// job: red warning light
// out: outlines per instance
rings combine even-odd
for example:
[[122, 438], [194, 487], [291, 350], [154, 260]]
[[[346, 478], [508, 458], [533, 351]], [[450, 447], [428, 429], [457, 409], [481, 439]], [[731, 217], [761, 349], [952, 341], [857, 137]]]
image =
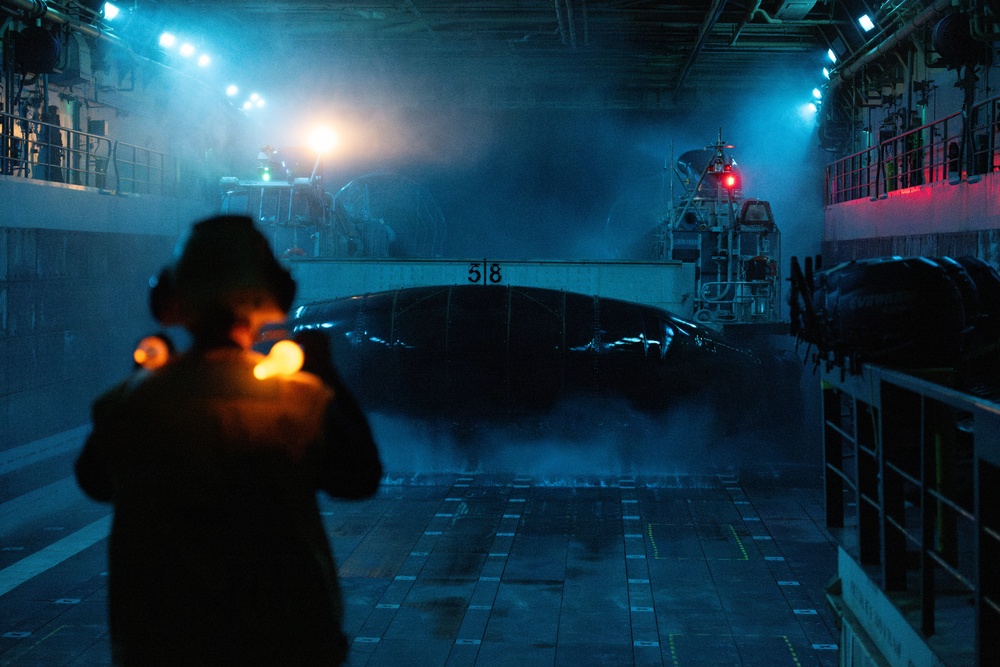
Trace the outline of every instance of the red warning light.
[[721, 185], [728, 190], [733, 190], [737, 185], [738, 179], [732, 164], [728, 163], [724, 165], [723, 170], [719, 177]]

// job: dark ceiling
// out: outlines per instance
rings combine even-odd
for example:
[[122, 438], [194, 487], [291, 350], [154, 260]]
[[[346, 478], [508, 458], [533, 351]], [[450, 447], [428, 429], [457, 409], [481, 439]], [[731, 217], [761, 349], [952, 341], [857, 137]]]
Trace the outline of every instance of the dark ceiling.
[[[844, 45], [864, 42], [854, 20], [861, 0], [672, 0], [667, 2], [562, 0], [411, 0], [355, 2], [228, 0], [182, 0], [160, 4], [180, 17], [195, 17], [209, 40], [228, 33], [254, 46], [255, 54], [247, 60], [267, 62], [258, 72], [262, 79], [305, 81], [329, 95], [343, 95], [355, 99], [390, 94], [411, 104], [516, 107], [668, 108], [698, 102], [703, 95], [769, 86], [778, 77], [820, 72], [827, 48], [838, 40]], [[898, 24], [924, 7], [926, 0], [895, 0], [883, 13]]]
[[[95, 18], [103, 0], [0, 0], [0, 5], [30, 22], [44, 15], [55, 23], [69, 23], [91, 37], [104, 37], [154, 61], [176, 57], [156, 47], [159, 31], [172, 30], [197, 43], [199, 51], [213, 51], [231, 76], [287, 96], [290, 87], [359, 104], [432, 107], [661, 109], [702, 106], [722, 94], [765, 90], [780, 82], [803, 78], [821, 85], [820, 71], [826, 64], [837, 78], [903, 47], [911, 40], [923, 40], [939, 13], [964, 8], [974, 12], [995, 0], [568, 0], [370, 0], [362, 2], [298, 0], [134, 0], [116, 23]], [[856, 19], [870, 13], [877, 27], [865, 34]], [[828, 48], [841, 57], [834, 67], [825, 59]]]

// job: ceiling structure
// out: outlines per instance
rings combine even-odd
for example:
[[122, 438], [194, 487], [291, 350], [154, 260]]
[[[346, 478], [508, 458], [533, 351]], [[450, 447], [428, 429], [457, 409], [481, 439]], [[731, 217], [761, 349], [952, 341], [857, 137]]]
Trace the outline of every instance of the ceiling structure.
[[[361, 97], [391, 93], [419, 105], [538, 107], [668, 108], [698, 102], [700, 96], [770, 86], [776, 77], [821, 71], [827, 49], [836, 44], [843, 50], [866, 42], [854, 15], [863, 13], [861, 0], [671, 0], [666, 2], [569, 0], [409, 0], [354, 2], [235, 0], [180, 0], [160, 3], [159, 9], [196, 19], [211, 37], [235, 33], [242, 42], [255, 45], [254, 59], [265, 59], [278, 80], [298, 80], [306, 74], [310, 86], [321, 87], [326, 94]], [[923, 9], [928, 0], [892, 0], [882, 14], [898, 23]]]
[[[175, 30], [221, 56], [235, 79], [241, 74], [245, 84], [270, 88], [273, 94], [312, 92], [327, 99], [351, 100], [355, 104], [433, 107], [539, 108], [555, 107], [644, 109], [697, 108], [726, 94], [767, 90], [797, 77], [823, 87], [822, 67], [830, 69], [831, 90], [868, 68], [867, 75], [909, 51], [922, 52], [939, 17], [950, 12], [966, 11], [975, 40], [988, 41], [1000, 33], [994, 0], [523, 0], [392, 0], [332, 1], [296, 0], [133, 0], [115, 21], [101, 17], [102, 0], [0, 0], [0, 8], [25, 24], [41, 19], [82, 33], [95, 42], [114, 43], [150, 60], [168, 63], [177, 57], [156, 45], [160, 31]], [[874, 24], [865, 32], [857, 20], [867, 13]], [[828, 49], [839, 57], [835, 65], [826, 60]]]
[[[103, 0], [0, 0], [0, 6], [27, 23], [40, 18], [75, 28], [93, 38], [124, 44], [134, 52], [156, 60], [167, 54], [155, 52], [159, 30], [180, 30], [227, 58], [230, 68], [261, 85], [308, 88], [325, 96], [379, 104], [394, 101], [416, 106], [515, 107], [580, 107], [656, 109], [702, 105], [707, 96], [765, 89], [788, 77], [816, 76], [823, 67], [853, 75], [862, 64], [925, 37], [932, 24], [927, 17], [962, 8], [992, 16], [992, 0], [517, 0], [394, 0], [330, 1], [296, 0], [132, 0], [116, 22], [99, 18]], [[862, 13], [871, 15], [875, 29], [865, 33], [857, 22]], [[841, 58], [835, 66], [824, 58], [830, 48]]]

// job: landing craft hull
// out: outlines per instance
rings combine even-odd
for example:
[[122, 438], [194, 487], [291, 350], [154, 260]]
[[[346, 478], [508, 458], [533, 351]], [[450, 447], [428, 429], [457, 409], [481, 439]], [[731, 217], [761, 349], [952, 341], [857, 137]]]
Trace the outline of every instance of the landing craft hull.
[[491, 421], [546, 414], [567, 401], [583, 401], [599, 410], [619, 410], [626, 406], [650, 413], [661, 412], [680, 402], [706, 403], [733, 413], [748, 409], [760, 391], [766, 365], [756, 353], [734, 346], [716, 332], [655, 307], [614, 299], [541, 288], [467, 285], [401, 289], [309, 304], [297, 310], [290, 323], [295, 330], [319, 329], [328, 335], [338, 368], [366, 410], [419, 418]]

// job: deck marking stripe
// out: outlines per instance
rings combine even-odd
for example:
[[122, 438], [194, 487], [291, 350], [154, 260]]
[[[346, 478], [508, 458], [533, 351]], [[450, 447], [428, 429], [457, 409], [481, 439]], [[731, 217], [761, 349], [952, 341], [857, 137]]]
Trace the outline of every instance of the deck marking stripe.
[[108, 536], [112, 517], [109, 515], [18, 561], [0, 571], [0, 597], [21, 584], [77, 554]]
[[792, 644], [787, 636], [782, 636], [787, 647], [790, 653], [794, 663], [798, 667], [803, 667]]
[[679, 667], [680, 664], [678, 659], [676, 647], [674, 639], [675, 635], [670, 633], [668, 636], [669, 646], [672, 662], [675, 667]]
[[728, 526], [736, 542], [739, 549], [743, 556], [736, 560], [749, 560], [749, 558], [746, 550], [734, 527], [730, 523]]
[[[653, 534], [653, 523], [647, 523], [646, 530], [649, 537], [654, 559], [659, 559], [660, 556], [657, 543]], [[636, 535], [636, 537], [641, 537], [641, 535]]]
[[88, 424], [19, 446], [7, 449], [0, 453], [0, 474], [6, 474], [20, 469], [29, 465], [79, 449], [92, 428]]

